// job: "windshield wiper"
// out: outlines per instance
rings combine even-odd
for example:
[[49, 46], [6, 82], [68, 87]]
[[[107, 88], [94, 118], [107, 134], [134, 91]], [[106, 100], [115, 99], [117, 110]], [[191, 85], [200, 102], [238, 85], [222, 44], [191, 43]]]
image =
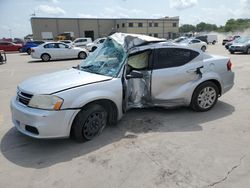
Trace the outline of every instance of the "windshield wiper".
[[89, 65], [85, 66], [81, 66], [80, 68], [84, 70], [85, 70], [89, 68], [95, 66], [93, 65]]

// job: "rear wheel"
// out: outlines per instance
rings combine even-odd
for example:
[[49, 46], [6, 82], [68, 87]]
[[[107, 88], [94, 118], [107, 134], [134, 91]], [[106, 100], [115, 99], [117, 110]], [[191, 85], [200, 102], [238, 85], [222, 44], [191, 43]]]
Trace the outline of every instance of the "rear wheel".
[[213, 41], [212, 44], [215, 45], [216, 43], [216, 41]]
[[236, 53], [234, 51], [230, 51], [231, 55], [232, 54]]
[[193, 94], [192, 100], [191, 103], [191, 108], [195, 111], [201, 112], [210, 110], [216, 103], [218, 99], [219, 91], [218, 87], [212, 82], [206, 82], [204, 83], [203, 83], [196, 88]]
[[78, 54], [78, 58], [80, 59], [84, 59], [88, 56], [87, 55], [85, 52], [81, 52]]
[[74, 138], [79, 142], [83, 142], [91, 140], [96, 136], [102, 132], [102, 131], [105, 127], [107, 123], [107, 113], [106, 111], [101, 105], [97, 104], [92, 104], [87, 106], [79, 112], [74, 120], [72, 127], [71, 133]]
[[18, 50], [20, 54], [22, 52], [22, 48], [20, 48]]
[[206, 46], [202, 46], [201, 49], [204, 53], [206, 50]]
[[31, 48], [27, 49], [27, 54], [30, 55], [31, 53], [31, 49], [29, 49]]
[[50, 60], [50, 55], [48, 54], [42, 54], [41, 58], [42, 60], [42, 61], [46, 62]]

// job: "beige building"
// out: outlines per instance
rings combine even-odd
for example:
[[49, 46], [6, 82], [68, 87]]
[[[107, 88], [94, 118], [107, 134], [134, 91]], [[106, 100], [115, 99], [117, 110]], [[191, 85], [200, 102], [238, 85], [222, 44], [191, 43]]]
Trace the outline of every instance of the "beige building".
[[175, 38], [179, 31], [179, 17], [166, 17], [158, 19], [130, 19], [124, 18], [120, 19], [90, 18], [51, 18], [35, 17], [31, 17], [31, 23], [33, 34], [34, 40], [51, 40], [55, 38], [58, 34], [68, 32], [75, 38], [82, 37], [90, 37], [94, 39], [107, 36], [111, 33], [116, 32], [133, 33], [140, 34], [144, 34], [161, 38]]

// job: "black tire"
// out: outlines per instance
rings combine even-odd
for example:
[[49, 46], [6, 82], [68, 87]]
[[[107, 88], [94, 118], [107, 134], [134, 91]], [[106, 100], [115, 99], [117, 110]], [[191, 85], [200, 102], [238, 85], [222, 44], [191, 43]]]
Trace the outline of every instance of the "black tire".
[[41, 57], [42, 61], [46, 62], [50, 60], [50, 58], [51, 58], [49, 54], [45, 53], [46, 54], [42, 54]]
[[204, 53], [206, 50], [206, 46], [202, 46], [201, 49]]
[[80, 59], [85, 59], [87, 56], [88, 55], [84, 52], [79, 52], [78, 57]]
[[[219, 90], [217, 86], [217, 85], [212, 82], [208, 81], [201, 84], [196, 88], [193, 94], [190, 106], [194, 111], [201, 112], [207, 111], [214, 107], [214, 106], [217, 102], [219, 94]], [[208, 91], [210, 93], [210, 97], [208, 93]]]
[[215, 45], [216, 43], [216, 41], [213, 41], [212, 44]]
[[96, 104], [91, 104], [82, 109], [76, 116], [73, 122], [71, 131], [71, 135], [76, 141], [81, 142], [85, 142], [91, 140], [96, 136], [100, 134], [105, 127], [107, 123], [107, 113], [104, 108], [100, 105]]
[[246, 54], [250, 54], [250, 47], [246, 50]]
[[18, 49], [19, 53], [22, 53], [22, 48], [20, 48]]
[[92, 47], [91, 51], [93, 52], [98, 48], [95, 46], [93, 47]]
[[27, 54], [30, 55], [31, 53], [31, 49], [29, 49], [31, 48], [27, 49]]
[[234, 54], [235, 52], [234, 51], [230, 51], [230, 54]]

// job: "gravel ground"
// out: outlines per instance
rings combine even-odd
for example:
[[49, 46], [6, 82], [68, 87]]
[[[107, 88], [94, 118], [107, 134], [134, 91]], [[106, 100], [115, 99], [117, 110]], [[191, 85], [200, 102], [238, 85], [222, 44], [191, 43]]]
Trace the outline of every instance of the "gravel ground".
[[117, 187], [122, 188], [150, 188], [154, 187], [171, 188], [179, 187], [184, 188], [201, 188], [205, 187], [228, 188], [250, 188], [250, 182], [250, 73], [250, 55], [237, 54], [231, 56], [220, 44], [213, 46], [209, 46], [208, 53], [230, 56], [233, 63], [233, 69], [236, 75], [234, 88], [229, 92], [220, 98], [218, 103], [211, 111], [203, 113], [196, 113], [187, 108], [179, 108], [170, 110], [160, 109], [130, 110], [116, 127], [107, 127], [101, 135], [90, 142], [79, 144], [69, 139], [59, 140], [36, 140], [20, 134], [13, 128], [9, 106], [10, 98], [15, 95], [17, 84], [28, 77], [71, 67], [77, 65], [81, 60], [56, 61], [45, 63], [31, 59], [27, 54], [7, 54], [8, 63], [0, 66], [0, 183], [0, 187], [17, 188], [49, 187], [68, 188], [68, 187], [109, 188]]

